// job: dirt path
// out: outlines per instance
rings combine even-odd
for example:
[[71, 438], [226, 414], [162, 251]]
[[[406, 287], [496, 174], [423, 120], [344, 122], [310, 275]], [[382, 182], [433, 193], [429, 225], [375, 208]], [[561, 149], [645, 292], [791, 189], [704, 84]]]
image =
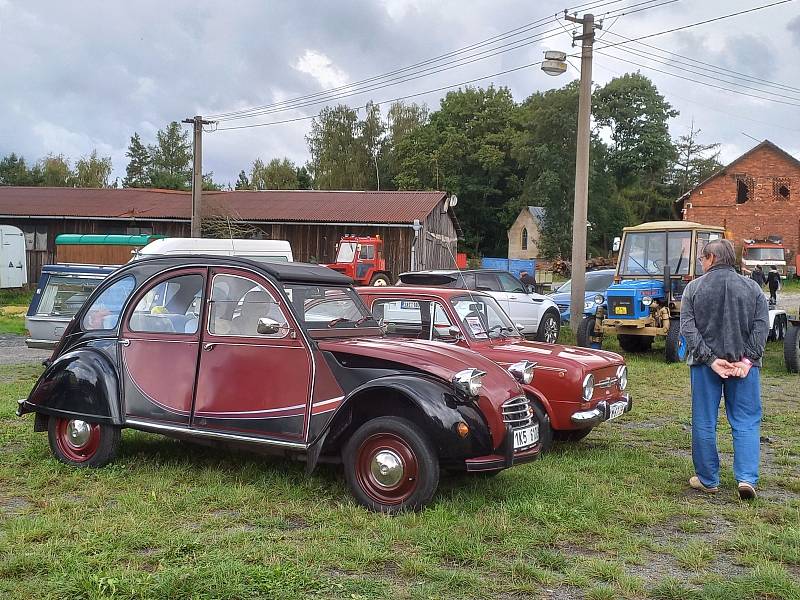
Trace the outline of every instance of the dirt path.
[[0, 334], [0, 365], [16, 364], [39, 363], [43, 360], [48, 358], [51, 354], [51, 350], [38, 350], [26, 348], [24, 336], [5, 334]]

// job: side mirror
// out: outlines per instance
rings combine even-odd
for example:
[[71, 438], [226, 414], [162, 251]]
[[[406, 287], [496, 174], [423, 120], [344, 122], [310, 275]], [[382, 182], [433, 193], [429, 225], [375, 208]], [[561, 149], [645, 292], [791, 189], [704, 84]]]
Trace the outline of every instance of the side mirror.
[[460, 339], [462, 337], [461, 334], [460, 328], [454, 325], [451, 325], [448, 330], [448, 334], [452, 337], [456, 339]]
[[521, 324], [517, 323], [515, 325], [516, 329], [520, 332], [523, 332], [525, 328], [525, 326]]
[[257, 325], [257, 330], [258, 334], [265, 335], [272, 335], [276, 334], [280, 330], [281, 326], [278, 322], [272, 319], [264, 317], [266, 318], [259, 318]]
[[621, 242], [621, 238], [616, 236], [613, 240], [612, 245], [612, 251], [614, 252], [618, 252], [620, 248]]

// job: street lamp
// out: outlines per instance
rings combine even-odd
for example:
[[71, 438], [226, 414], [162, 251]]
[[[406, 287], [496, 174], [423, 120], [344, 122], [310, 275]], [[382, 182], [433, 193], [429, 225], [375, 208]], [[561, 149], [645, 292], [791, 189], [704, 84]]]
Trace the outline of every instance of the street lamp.
[[556, 51], [545, 51], [545, 59], [541, 65], [541, 70], [552, 76], [557, 76], [565, 73], [567, 69], [566, 56], [566, 52]]

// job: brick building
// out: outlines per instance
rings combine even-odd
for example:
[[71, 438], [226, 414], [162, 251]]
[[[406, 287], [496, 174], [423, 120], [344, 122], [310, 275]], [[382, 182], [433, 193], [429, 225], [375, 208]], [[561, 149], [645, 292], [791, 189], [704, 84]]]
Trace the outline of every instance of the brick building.
[[699, 184], [676, 201], [684, 220], [726, 227], [732, 234], [737, 249], [741, 249], [742, 239], [763, 239], [771, 235], [781, 236], [785, 245], [791, 252], [790, 259], [793, 263], [800, 246], [800, 161], [769, 141], [765, 140]]

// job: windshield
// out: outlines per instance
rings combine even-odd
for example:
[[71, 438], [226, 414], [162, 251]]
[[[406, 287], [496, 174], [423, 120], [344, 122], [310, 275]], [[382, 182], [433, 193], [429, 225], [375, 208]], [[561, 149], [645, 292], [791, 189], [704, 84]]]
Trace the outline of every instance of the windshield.
[[54, 276], [49, 278], [36, 311], [36, 315], [48, 315], [68, 317], [74, 316], [95, 288], [102, 282], [102, 278], [84, 278], [72, 276]]
[[284, 284], [284, 290], [292, 303], [295, 313], [308, 329], [315, 330], [341, 329], [363, 327], [378, 327], [378, 323], [364, 305], [360, 298], [351, 287], [319, 286], [304, 284]]
[[[605, 292], [610, 285], [612, 284], [614, 275], [613, 272], [607, 273], [590, 273], [592, 272], [586, 274], [586, 281], [585, 292]], [[566, 293], [571, 292], [571, 280], [570, 280], [557, 289], [558, 293]]]
[[663, 275], [665, 266], [669, 266], [671, 274], [688, 274], [690, 265], [691, 231], [660, 232], [652, 232], [630, 233], [626, 235], [622, 252], [620, 256], [619, 275], [643, 275], [658, 276]]
[[745, 259], [749, 261], [781, 261], [785, 260], [783, 248], [745, 248]]
[[356, 242], [341, 242], [339, 246], [335, 262], [340, 263], [351, 263], [354, 259], [356, 248]]
[[453, 298], [451, 302], [461, 322], [461, 328], [471, 338], [477, 340], [484, 340], [505, 337], [521, 337], [517, 329], [493, 297], [482, 296], [461, 296]]

